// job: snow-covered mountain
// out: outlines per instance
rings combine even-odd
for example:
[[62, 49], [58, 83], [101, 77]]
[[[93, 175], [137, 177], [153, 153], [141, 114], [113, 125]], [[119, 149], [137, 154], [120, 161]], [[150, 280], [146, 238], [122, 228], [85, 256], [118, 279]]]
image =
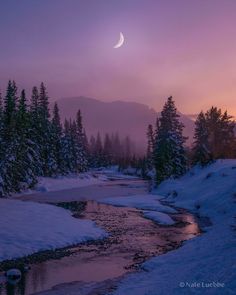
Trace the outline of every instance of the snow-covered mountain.
[[[116, 101], [110, 102], [104, 102], [96, 99], [84, 97], [74, 97], [72, 98], [64, 98], [57, 101], [61, 112], [62, 119], [67, 118], [74, 118], [78, 109], [81, 109], [83, 117], [84, 125], [89, 136], [95, 134], [99, 131], [101, 134], [119, 132], [120, 136], [124, 137], [128, 135], [135, 141], [137, 147], [142, 150], [146, 145], [146, 131], [148, 124], [154, 124], [158, 113], [153, 109], [144, 104], [133, 102]], [[185, 130], [184, 131], [185, 135], [189, 137], [189, 143], [191, 143], [193, 134], [194, 122], [188, 116], [181, 114], [181, 119], [185, 126]]]

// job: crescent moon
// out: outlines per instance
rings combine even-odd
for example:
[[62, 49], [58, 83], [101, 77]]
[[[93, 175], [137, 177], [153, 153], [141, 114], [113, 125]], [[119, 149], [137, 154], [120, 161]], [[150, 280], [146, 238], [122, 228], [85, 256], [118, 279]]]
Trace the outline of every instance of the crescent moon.
[[120, 37], [118, 42], [113, 48], [117, 49], [118, 48], [122, 46], [124, 42], [125, 38], [124, 40], [124, 34], [123, 36], [122, 32], [120, 32]]

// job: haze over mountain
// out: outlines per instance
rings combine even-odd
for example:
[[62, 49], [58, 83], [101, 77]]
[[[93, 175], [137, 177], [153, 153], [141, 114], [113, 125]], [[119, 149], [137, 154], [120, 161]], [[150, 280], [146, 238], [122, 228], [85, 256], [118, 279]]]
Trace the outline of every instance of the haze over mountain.
[[[104, 102], [96, 99], [79, 96], [81, 97], [63, 98], [57, 101], [61, 112], [61, 116], [63, 120], [66, 118], [75, 118], [75, 114], [79, 108], [82, 112], [84, 126], [88, 136], [95, 135], [99, 132], [103, 135], [106, 133], [113, 133], [118, 132], [122, 138], [129, 135], [136, 145], [138, 151], [143, 151], [146, 147], [146, 132], [148, 124], [155, 124], [158, 113], [153, 109], [144, 104], [133, 102], [116, 101], [110, 102]], [[189, 137], [188, 143], [192, 142], [194, 123], [188, 116], [181, 114], [180, 113], [181, 119], [185, 126], [184, 134]]]

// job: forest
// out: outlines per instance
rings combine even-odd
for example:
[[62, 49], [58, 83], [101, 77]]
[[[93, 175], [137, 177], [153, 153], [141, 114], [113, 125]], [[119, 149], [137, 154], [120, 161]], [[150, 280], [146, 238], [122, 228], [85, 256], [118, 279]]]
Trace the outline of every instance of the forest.
[[19, 94], [15, 81], [9, 81], [5, 95], [0, 95], [0, 195], [4, 196], [28, 188], [33, 188], [37, 182], [37, 177], [42, 176], [55, 177], [59, 175], [66, 175], [72, 173], [80, 173], [92, 168], [107, 167], [118, 164], [120, 170], [130, 168], [144, 178], [151, 179], [155, 185], [169, 178], [176, 178], [182, 175], [195, 164], [206, 165], [218, 159], [236, 158], [235, 122], [231, 116], [215, 107], [210, 108], [207, 112], [200, 112], [195, 122], [194, 144], [190, 147], [186, 145], [187, 138], [182, 135], [184, 126], [180, 121], [173, 97], [169, 97], [166, 102], [155, 126], [149, 125], [147, 129], [147, 154], [142, 156], [134, 154], [134, 145], [132, 141], [132, 135], [120, 140], [119, 133], [107, 134], [103, 137], [99, 134], [88, 139], [86, 133], [86, 128], [83, 124], [81, 111], [77, 110], [76, 120], [67, 119], [62, 123], [60, 117], [60, 112], [56, 102], [51, 113], [49, 103], [49, 97], [45, 86], [42, 82], [39, 88], [33, 87], [30, 99], [27, 98], [24, 89]]

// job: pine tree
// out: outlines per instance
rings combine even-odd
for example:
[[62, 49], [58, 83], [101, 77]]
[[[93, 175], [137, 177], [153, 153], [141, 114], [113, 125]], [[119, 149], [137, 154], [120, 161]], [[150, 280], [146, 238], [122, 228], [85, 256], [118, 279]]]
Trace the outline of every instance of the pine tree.
[[83, 132], [84, 136], [84, 145], [85, 151], [87, 162], [87, 171], [90, 165], [90, 150], [88, 138], [86, 132], [84, 128]]
[[112, 163], [112, 144], [109, 134], [105, 134], [104, 145], [104, 162], [105, 166], [110, 166]]
[[146, 154], [147, 167], [148, 169], [152, 169], [153, 167], [153, 157], [154, 149], [155, 137], [153, 129], [153, 127], [150, 123], [148, 126], [147, 135], [147, 139], [148, 143], [147, 148], [147, 156]]
[[38, 99], [39, 105], [39, 110], [41, 115], [44, 119], [46, 121], [47, 119], [48, 121], [50, 117], [49, 106], [49, 99], [46, 88], [44, 84], [45, 83], [41, 83], [40, 88], [39, 101]]
[[[27, 109], [27, 104], [26, 100], [25, 91], [23, 90], [20, 97], [19, 102], [17, 113], [17, 136], [16, 134], [17, 139], [16, 143], [17, 153], [16, 160], [18, 171], [18, 176], [17, 178], [20, 183], [24, 184], [25, 187], [32, 187], [37, 183], [35, 172], [38, 165], [39, 157], [36, 147], [36, 143], [32, 141], [31, 134], [30, 117], [29, 113]], [[19, 190], [23, 188], [19, 187]]]
[[43, 140], [42, 135], [43, 137], [42, 127], [42, 123], [40, 119], [39, 97], [39, 93], [38, 89], [35, 85], [32, 90], [32, 92], [29, 109], [30, 123], [30, 131], [32, 143], [33, 141], [35, 145], [34, 149], [38, 159], [37, 160], [37, 165], [33, 168], [35, 169], [34, 173], [38, 176], [42, 176], [43, 174], [43, 165], [42, 154], [41, 149]]
[[78, 141], [77, 145], [78, 150], [77, 154], [78, 160], [78, 170], [79, 172], [83, 172], [87, 171], [88, 167], [88, 157], [86, 147], [86, 137], [83, 128], [81, 111], [79, 110], [78, 110], [76, 118], [77, 136], [77, 141]]
[[17, 89], [16, 85], [14, 81], [13, 82], [9, 81], [8, 84], [6, 94], [4, 101], [3, 122], [4, 126], [3, 135], [3, 144], [1, 148], [3, 156], [1, 160], [2, 185], [1, 191], [6, 194], [12, 191], [14, 192], [19, 191], [19, 180], [18, 182], [19, 174], [19, 168], [17, 164], [17, 148], [19, 143], [18, 141], [16, 129], [17, 125], [17, 103], [18, 99], [17, 94]]
[[0, 196], [1, 198], [4, 194], [4, 167], [2, 166], [4, 154], [3, 148], [4, 146], [3, 135], [4, 129], [3, 106], [3, 100], [1, 92], [0, 93]]
[[89, 148], [89, 166], [94, 168], [95, 166], [96, 168], [96, 161], [97, 163], [96, 158], [95, 152], [96, 150], [96, 140], [94, 136], [93, 135], [90, 137]]
[[78, 173], [76, 172], [80, 172], [80, 167], [81, 161], [80, 154], [81, 148], [80, 143], [78, 139], [77, 126], [76, 122], [73, 120], [74, 121], [70, 121], [70, 134], [72, 150], [73, 158], [73, 172]]
[[215, 108], [217, 107], [213, 107], [206, 112], [206, 116], [208, 132], [208, 139], [213, 158], [216, 159], [223, 158], [227, 158], [231, 156], [232, 150], [232, 144], [235, 140], [234, 131], [234, 123], [231, 116], [228, 115], [226, 111], [223, 115], [220, 109]]
[[104, 160], [103, 147], [101, 137], [99, 131], [96, 138], [95, 149], [95, 166], [98, 167], [104, 166]]
[[131, 158], [131, 151], [132, 147], [131, 147], [132, 145], [131, 140], [129, 136], [126, 136], [124, 142], [124, 156], [127, 162], [130, 162]]
[[37, 86], [33, 88], [29, 107], [28, 108], [25, 90], [21, 92], [20, 99], [17, 95], [17, 88], [15, 82], [9, 81], [4, 99], [4, 103], [0, 93], [0, 192], [0, 196], [6, 195], [12, 192], [18, 192], [24, 188], [33, 187], [37, 181], [37, 176], [54, 176], [62, 173], [81, 172], [87, 170], [88, 145], [87, 138], [82, 123], [81, 113], [78, 111], [76, 121], [65, 121], [64, 130], [61, 125], [59, 111], [57, 104], [54, 105], [52, 121], [50, 118], [49, 105], [49, 101], [46, 89], [42, 82], [39, 93]]
[[217, 107], [213, 107], [204, 114], [201, 111], [196, 122], [195, 133], [195, 141], [193, 147], [193, 163], [199, 163], [204, 166], [213, 160], [221, 158], [230, 158], [234, 156], [235, 138], [234, 130], [235, 124], [231, 117], [225, 112], [222, 114], [221, 110], [216, 108]]
[[[3, 139], [4, 123], [4, 113], [3, 104], [3, 100], [1, 92], [0, 93], [0, 145], [1, 147], [3, 143]], [[1, 154], [1, 150], [0, 148], [0, 152]]]
[[120, 160], [122, 156], [122, 147], [119, 135], [117, 132], [113, 138], [113, 149], [114, 159], [115, 163], [119, 163]]
[[66, 172], [66, 168], [64, 164], [63, 157], [62, 138], [62, 127], [60, 118], [59, 109], [57, 103], [55, 103], [54, 106], [53, 110], [52, 127], [52, 143], [55, 161], [56, 163], [56, 168], [54, 172], [56, 174], [65, 174]]
[[200, 163], [201, 165], [205, 165], [212, 161], [212, 156], [209, 145], [208, 136], [208, 131], [206, 118], [203, 112], [200, 112], [195, 123], [194, 143], [193, 144], [193, 164]]
[[62, 145], [63, 165], [65, 173], [75, 172], [75, 166], [74, 161], [75, 163], [74, 156], [73, 147], [73, 143], [71, 135], [71, 123], [67, 120], [65, 120], [63, 133], [62, 138]]
[[182, 135], [184, 125], [179, 121], [179, 116], [172, 97], [169, 97], [162, 110], [160, 119], [159, 120], [160, 124], [158, 129], [158, 133], [156, 139], [154, 151], [154, 162], [156, 171], [157, 183], [159, 183], [168, 178], [181, 176], [186, 170], [186, 161], [184, 145], [186, 138]]
[[30, 107], [30, 111], [33, 115], [34, 113], [34, 117], [36, 120], [38, 115], [39, 109], [39, 92], [37, 87], [35, 85], [32, 90], [31, 102]]
[[50, 121], [49, 102], [48, 94], [47, 93], [46, 88], [43, 83], [41, 83], [39, 97], [39, 142], [40, 146], [41, 156], [43, 175], [46, 176], [51, 176], [55, 174], [57, 170], [57, 166], [53, 144], [53, 135], [52, 126]]
[[18, 99], [17, 94], [17, 88], [15, 82], [9, 81], [8, 83], [6, 95], [4, 101], [4, 119], [5, 131], [4, 138], [5, 136], [5, 141], [10, 141], [13, 137], [15, 132], [16, 122], [16, 108]]

